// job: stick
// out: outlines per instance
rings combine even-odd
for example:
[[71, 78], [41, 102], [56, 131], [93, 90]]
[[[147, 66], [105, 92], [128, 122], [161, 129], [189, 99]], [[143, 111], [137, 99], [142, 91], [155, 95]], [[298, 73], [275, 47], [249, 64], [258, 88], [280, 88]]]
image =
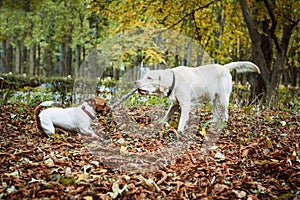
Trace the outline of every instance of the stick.
[[137, 91], [137, 88], [134, 88], [132, 89], [125, 95], [121, 98], [120, 99], [120, 100], [114, 103], [111, 107], [111, 111], [113, 112], [115, 110], [112, 110], [116, 107], [131, 96], [133, 93]]

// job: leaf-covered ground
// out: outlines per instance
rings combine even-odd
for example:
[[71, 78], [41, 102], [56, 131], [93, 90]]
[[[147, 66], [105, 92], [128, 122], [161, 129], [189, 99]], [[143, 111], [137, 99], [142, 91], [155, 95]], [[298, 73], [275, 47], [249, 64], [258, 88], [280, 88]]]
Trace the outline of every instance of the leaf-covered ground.
[[[112, 169], [109, 160], [114, 160], [113, 155], [108, 151], [105, 161], [87, 148], [89, 139], [70, 133], [68, 137], [62, 131], [52, 139], [48, 139], [36, 130], [33, 114], [33, 109], [22, 105], [1, 105], [0, 110], [0, 181], [0, 198], [8, 199], [150, 199], [297, 199], [300, 195], [300, 118], [299, 113], [288, 111], [254, 110], [249, 108], [230, 110], [230, 119], [226, 127], [221, 130], [216, 131], [208, 126], [201, 129], [194, 136], [195, 141], [180, 153], [169, 164], [165, 163], [156, 169], [141, 171], [116, 169]], [[144, 157], [145, 153], [154, 152], [173, 143], [170, 136], [176, 133], [171, 125], [158, 133], [154, 133], [155, 137], [146, 137], [133, 135], [129, 132], [124, 132], [124, 127], [120, 126], [110, 117], [100, 117], [98, 134], [103, 141], [115, 142], [114, 146], [121, 155], [125, 156], [130, 153], [141, 154], [140, 158]], [[144, 110], [138, 108], [131, 112], [131, 118], [145, 128], [149, 122]], [[202, 126], [208, 120], [210, 113], [200, 115]], [[93, 148], [101, 148], [98, 143], [92, 143]], [[184, 137], [179, 136], [180, 143], [184, 143]]]

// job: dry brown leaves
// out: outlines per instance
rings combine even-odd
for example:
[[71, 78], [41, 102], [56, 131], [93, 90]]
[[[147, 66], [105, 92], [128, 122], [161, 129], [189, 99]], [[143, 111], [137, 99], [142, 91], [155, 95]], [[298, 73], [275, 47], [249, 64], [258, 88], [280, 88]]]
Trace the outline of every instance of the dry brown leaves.
[[[195, 133], [195, 142], [190, 144], [188, 148], [182, 150], [181, 154], [177, 154], [172, 162], [157, 169], [142, 172], [131, 170], [124, 171], [111, 168], [107, 160], [114, 160], [113, 153], [108, 156], [105, 162], [98, 156], [87, 149], [86, 141], [90, 138], [83, 138], [73, 134], [66, 135], [62, 132], [50, 140], [36, 130], [32, 109], [24, 106], [10, 105], [1, 105], [0, 110], [0, 134], [0, 198], [7, 199], [59, 199], [190, 199], [297, 199], [300, 194], [300, 152], [299, 148], [300, 134], [300, 116], [287, 111], [272, 111], [268, 110], [256, 111], [246, 108], [238, 111], [230, 110], [230, 120], [225, 128], [217, 132], [208, 128], [199, 133]], [[157, 137], [146, 137], [123, 131], [124, 127], [120, 127], [114, 121], [102, 116], [99, 120], [100, 125], [98, 133], [101, 139], [113, 142], [112, 148], [116, 148], [120, 154], [142, 154], [146, 152], [154, 152], [173, 143], [168, 137], [175, 133], [173, 126], [153, 134]], [[147, 127], [150, 123], [144, 109], [134, 109], [130, 115], [140, 126]], [[201, 118], [203, 125], [209, 117], [209, 113]], [[101, 148], [95, 144], [94, 148]]]

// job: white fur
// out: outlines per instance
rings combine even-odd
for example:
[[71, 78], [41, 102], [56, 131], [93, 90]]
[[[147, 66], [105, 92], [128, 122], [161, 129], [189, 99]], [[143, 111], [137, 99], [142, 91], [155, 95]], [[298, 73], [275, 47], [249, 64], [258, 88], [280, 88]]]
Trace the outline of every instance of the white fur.
[[169, 120], [170, 116], [174, 113], [177, 108], [181, 107], [181, 115], [178, 127], [178, 131], [182, 132], [189, 117], [189, 113], [192, 105], [196, 103], [204, 103], [211, 100], [213, 101], [213, 106], [212, 110], [213, 114], [213, 121], [224, 120], [228, 120], [228, 111], [229, 99], [232, 88], [232, 78], [230, 72], [235, 69], [239, 72], [255, 72], [260, 73], [259, 68], [253, 63], [245, 61], [243, 62], [233, 62], [225, 65], [213, 64], [192, 68], [181, 66], [171, 69], [161, 70], [152, 70], [147, 72], [142, 79], [136, 81], [136, 85], [140, 94], [145, 94], [161, 96], [166, 96], [172, 84], [172, 74], [171, 70], [175, 73], [175, 86], [169, 98], [173, 102], [162, 121], [165, 122]]
[[[90, 125], [92, 120], [82, 109], [82, 105], [84, 105], [86, 110], [92, 114], [94, 116], [95, 116], [95, 112], [93, 108], [86, 102], [85, 102], [81, 105], [76, 107], [66, 108], [56, 108], [58, 107], [50, 108], [46, 109], [40, 112], [41, 113], [37, 116], [40, 118], [41, 126], [44, 132], [49, 136], [54, 133], [55, 133], [55, 126], [68, 130], [72, 131], [76, 131], [83, 134], [92, 134], [93, 136], [97, 136], [96, 135]], [[48, 101], [40, 104], [40, 105], [45, 106], [49, 106], [54, 102]]]

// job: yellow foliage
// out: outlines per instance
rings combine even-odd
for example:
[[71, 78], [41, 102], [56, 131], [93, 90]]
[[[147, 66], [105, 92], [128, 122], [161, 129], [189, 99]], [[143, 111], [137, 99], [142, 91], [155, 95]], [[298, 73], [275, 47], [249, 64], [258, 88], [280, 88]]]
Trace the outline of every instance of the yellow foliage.
[[[108, 19], [110, 25], [108, 31], [111, 34], [121, 33], [134, 28], [165, 28], [175, 30], [197, 40], [205, 49], [208, 53], [214, 57], [216, 61], [223, 63], [230, 62], [232, 57], [236, 59], [250, 59], [250, 51], [245, 53], [246, 49], [251, 49], [251, 43], [239, 3], [239, 1], [226, 0], [220, 1], [198, 0], [194, 1], [176, 0], [156, 0], [152, 1], [146, 0], [120, 0], [118, 1], [102, 1], [91, 4], [90, 13], [96, 12], [100, 17]], [[259, 2], [252, 0], [246, 1], [250, 9], [256, 9], [257, 13], [257, 20], [270, 19], [263, 1]], [[150, 63], [156, 60], [164, 63], [165, 59], [160, 53], [151, 49], [147, 49], [144, 56]], [[279, 15], [286, 10], [288, 5], [283, 1], [276, 1], [275, 13]], [[298, 7], [296, 2], [294, 8], [295, 9]], [[264, 33], [258, 29], [262, 34]]]

